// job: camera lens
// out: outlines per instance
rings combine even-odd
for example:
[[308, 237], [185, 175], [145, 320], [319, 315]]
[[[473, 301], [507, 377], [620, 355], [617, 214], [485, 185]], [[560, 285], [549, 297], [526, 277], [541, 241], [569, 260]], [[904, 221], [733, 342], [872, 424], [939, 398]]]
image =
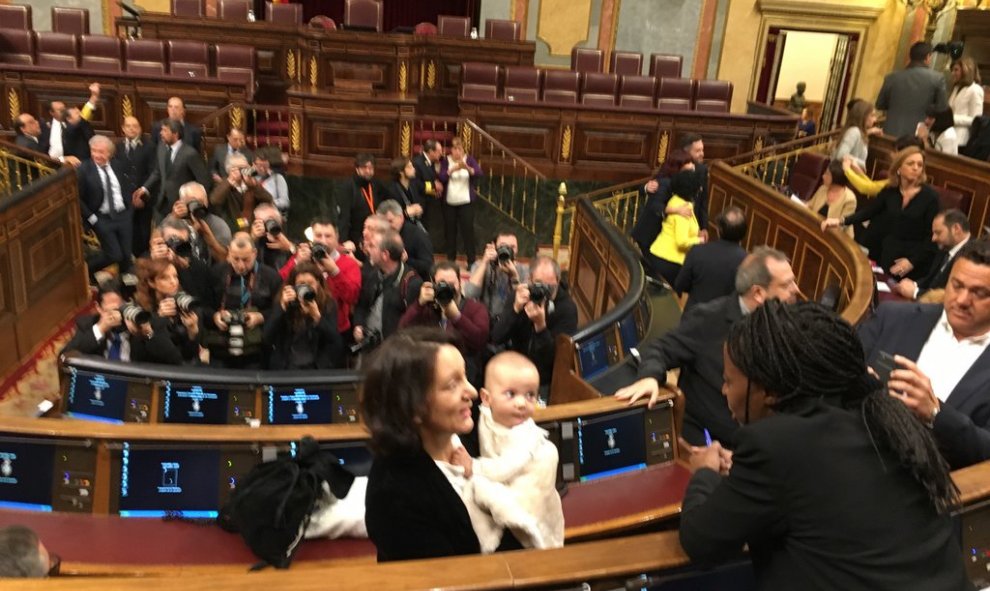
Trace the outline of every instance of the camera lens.
[[294, 286], [298, 299], [307, 303], [315, 301], [316, 297], [316, 292], [309, 285], [302, 284]]
[[279, 223], [275, 220], [266, 220], [264, 224], [266, 232], [274, 237], [282, 233], [282, 229]]

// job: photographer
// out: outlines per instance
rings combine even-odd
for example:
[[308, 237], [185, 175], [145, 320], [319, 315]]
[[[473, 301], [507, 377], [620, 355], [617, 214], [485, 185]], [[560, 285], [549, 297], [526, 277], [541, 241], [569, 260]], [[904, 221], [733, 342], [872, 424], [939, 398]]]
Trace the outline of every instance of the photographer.
[[354, 313], [353, 338], [359, 349], [373, 346], [396, 331], [401, 317], [408, 307], [419, 295], [422, 282], [417, 273], [403, 262], [403, 243], [398, 233], [389, 230], [381, 234], [371, 232], [365, 241], [366, 254], [371, 267], [364, 276], [361, 292]]
[[170, 217], [164, 220], [159, 229], [153, 230], [149, 244], [151, 260], [172, 263], [176, 268], [181, 289], [203, 302], [213, 302], [216, 298], [213, 289], [213, 276], [210, 266], [192, 255], [194, 248], [190, 239], [191, 235], [190, 227], [183, 221]]
[[100, 285], [96, 298], [96, 314], [79, 318], [76, 322], [76, 332], [60, 354], [71, 351], [100, 356], [110, 360], [145, 362], [178, 365], [182, 362], [182, 356], [169, 337], [164, 321], [155, 318], [146, 310], [126, 300], [122, 294], [123, 287], [119, 281], [112, 280]]
[[262, 186], [273, 198], [273, 203], [279, 211], [283, 219], [287, 219], [290, 206], [290, 199], [288, 185], [284, 175], [272, 169], [271, 160], [276, 157], [280, 163], [282, 158], [279, 148], [267, 147], [258, 150], [254, 157], [254, 176]]
[[507, 304], [492, 332], [492, 342], [496, 345], [504, 345], [529, 357], [536, 364], [540, 374], [541, 387], [549, 385], [552, 378], [556, 339], [559, 334], [573, 335], [577, 328], [577, 307], [560, 282], [560, 269], [555, 260], [545, 256], [537, 256], [532, 264], [532, 283], [516, 285], [514, 299]]
[[183, 365], [193, 365], [199, 361], [199, 315], [197, 311], [200, 302], [193, 296], [182, 291], [176, 265], [166, 260], [157, 260], [139, 259], [137, 272], [140, 280], [137, 290], [136, 300], [144, 309], [152, 311], [152, 320], [160, 322], [173, 344], [180, 353]]
[[246, 157], [240, 154], [232, 154], [227, 157], [225, 166], [227, 173], [227, 178], [215, 186], [210, 194], [209, 201], [212, 206], [219, 208], [232, 230], [242, 229], [250, 218], [254, 209], [259, 203], [271, 203], [274, 199], [259, 183], [253, 176], [254, 170], [250, 168]]
[[351, 324], [351, 310], [357, 302], [361, 288], [361, 272], [358, 262], [352, 257], [342, 254], [339, 247], [336, 226], [328, 218], [315, 218], [311, 224], [312, 244], [303, 243], [297, 248], [296, 253], [279, 271], [281, 276], [286, 280], [296, 265], [312, 261], [322, 272], [326, 282], [326, 287], [335, 302], [337, 310], [337, 328], [342, 336], [349, 335]]
[[505, 307], [506, 303], [513, 299], [516, 285], [529, 282], [530, 272], [529, 265], [515, 261], [518, 251], [518, 239], [513, 233], [501, 233], [496, 236], [494, 241], [486, 245], [482, 260], [474, 263], [470, 270], [471, 275], [464, 287], [465, 296], [480, 300], [486, 307], [493, 325]]
[[404, 158], [397, 158], [392, 161], [391, 170], [393, 181], [388, 190], [389, 197], [402, 205], [405, 215], [406, 221], [427, 231], [422, 221], [424, 199], [420, 191], [419, 185], [416, 181], [416, 169], [411, 160]]
[[223, 219], [209, 211], [205, 186], [197, 182], [183, 184], [179, 189], [179, 199], [172, 205], [171, 214], [164, 219], [179, 220], [189, 228], [194, 257], [209, 265], [227, 260], [227, 248], [231, 240], [232, 234], [230, 228]]
[[333, 300], [324, 288], [322, 273], [313, 263], [300, 263], [291, 272], [264, 326], [264, 341], [271, 348], [268, 368], [274, 370], [323, 369], [340, 368], [344, 366], [343, 342], [336, 328], [336, 307]]
[[483, 304], [475, 300], [464, 297], [461, 292], [460, 267], [454, 263], [438, 262], [433, 269], [432, 281], [422, 283], [417, 301], [411, 303], [400, 320], [399, 327], [418, 326], [438, 327], [457, 338], [458, 346], [467, 362], [468, 380], [475, 384], [481, 375], [482, 362], [488, 340], [490, 327], [488, 314]]
[[203, 344], [210, 349], [210, 366], [244, 369], [261, 369], [263, 361], [263, 338], [262, 327], [275, 299], [281, 289], [282, 281], [277, 271], [258, 262], [256, 246], [247, 232], [237, 232], [229, 248], [228, 261], [214, 267], [215, 285], [220, 296], [214, 303], [215, 309], [205, 310]]
[[399, 233], [405, 248], [407, 265], [418, 272], [420, 277], [426, 280], [430, 278], [430, 272], [434, 263], [432, 244], [425, 230], [420, 226], [407, 222], [401, 206], [397, 201], [390, 199], [380, 203], [376, 213], [385, 217], [391, 229]]
[[262, 203], [253, 210], [253, 218], [250, 230], [251, 236], [255, 241], [258, 252], [258, 260], [263, 264], [279, 271], [289, 260], [296, 251], [296, 247], [284, 233], [284, 221], [278, 209], [270, 203]]

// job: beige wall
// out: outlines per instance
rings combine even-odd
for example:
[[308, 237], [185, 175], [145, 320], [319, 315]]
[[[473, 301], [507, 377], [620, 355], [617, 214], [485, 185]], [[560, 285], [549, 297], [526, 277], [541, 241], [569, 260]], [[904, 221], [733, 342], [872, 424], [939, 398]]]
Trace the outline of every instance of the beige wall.
[[[898, 0], [817, 0], [810, 2], [803, 0], [786, 0], [796, 5], [836, 5], [836, 18], [842, 18], [842, 9], [850, 6], [878, 8], [883, 10], [867, 32], [868, 39], [865, 47], [858, 77], [854, 82], [851, 96], [859, 96], [874, 100], [885, 76], [892, 68], [905, 16], [905, 6]], [[754, 65], [760, 54], [757, 46], [761, 23], [761, 13], [758, 6], [758, 0], [732, 0], [729, 9], [721, 59], [719, 63], [718, 78], [734, 82], [734, 91], [732, 111], [744, 113], [756, 69]], [[821, 18], [821, 28], [828, 28], [828, 18]]]
[[775, 98], [788, 100], [795, 91], [798, 82], [805, 82], [807, 86], [805, 94], [806, 99], [813, 102], [823, 102], [831, 62], [838, 38], [836, 34], [796, 31], [787, 33], [784, 53], [781, 62]]

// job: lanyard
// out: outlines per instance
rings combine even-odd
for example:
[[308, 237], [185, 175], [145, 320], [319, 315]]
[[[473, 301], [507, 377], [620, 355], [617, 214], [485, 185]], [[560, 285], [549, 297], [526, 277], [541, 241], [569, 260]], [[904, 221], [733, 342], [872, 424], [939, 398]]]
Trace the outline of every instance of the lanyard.
[[367, 187], [360, 188], [362, 194], [367, 203], [370, 212], [373, 214], [375, 213], [373, 194], [372, 189], [370, 181]]

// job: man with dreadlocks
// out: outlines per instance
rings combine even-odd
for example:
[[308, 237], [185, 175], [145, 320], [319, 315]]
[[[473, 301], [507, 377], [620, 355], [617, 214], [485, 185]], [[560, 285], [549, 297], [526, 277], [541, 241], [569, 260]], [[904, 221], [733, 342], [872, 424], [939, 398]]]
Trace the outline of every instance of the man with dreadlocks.
[[722, 347], [729, 330], [734, 323], [772, 298], [793, 304], [799, 292], [793, 271], [786, 256], [781, 252], [765, 246], [756, 248], [740, 265], [735, 278], [736, 292], [693, 307], [685, 313], [678, 327], [640, 348], [642, 359], [638, 372], [639, 380], [615, 393], [616, 397], [632, 402], [649, 395], [651, 407], [658, 400], [660, 383], [666, 383], [666, 371], [680, 367], [678, 386], [685, 393], [686, 407], [683, 423], [683, 437], [692, 444], [701, 445], [706, 441], [705, 430], [714, 439], [731, 449], [733, 435], [738, 426], [732, 419], [721, 392], [722, 380]]
[[880, 382], [868, 373], [856, 333], [845, 321], [815, 303], [786, 304], [772, 300], [733, 326], [724, 347], [725, 381], [723, 391], [734, 418], [743, 424], [736, 434], [736, 447], [726, 468], [726, 453], [717, 442], [708, 447], [689, 447], [692, 476], [683, 500], [679, 541], [691, 559], [706, 565], [734, 558], [747, 543], [759, 590], [891, 589], [927, 591], [972, 589], [966, 578], [960, 549], [949, 515], [959, 496], [930, 431], [914, 418], [905, 406], [888, 395]]
[[880, 305], [876, 315], [859, 329], [868, 364], [873, 365], [881, 352], [895, 355], [896, 369], [892, 371], [889, 386], [890, 394], [908, 407], [922, 423], [930, 426], [943, 454], [953, 470], [990, 459], [990, 244], [985, 239], [970, 242], [954, 257], [942, 304], [894, 303]]

